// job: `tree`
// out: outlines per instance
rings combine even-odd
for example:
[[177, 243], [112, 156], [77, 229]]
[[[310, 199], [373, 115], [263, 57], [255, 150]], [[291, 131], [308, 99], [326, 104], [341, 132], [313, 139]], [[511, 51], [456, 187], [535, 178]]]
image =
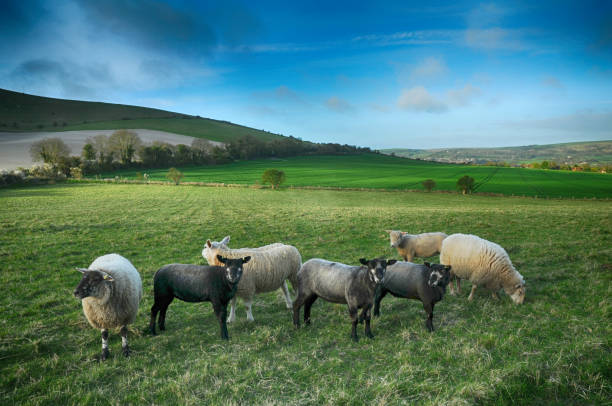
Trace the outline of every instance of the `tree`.
[[267, 169], [262, 176], [262, 184], [270, 183], [273, 190], [282, 184], [286, 179], [285, 172], [275, 169]]
[[475, 180], [471, 177], [469, 175], [465, 175], [458, 180], [456, 184], [458, 189], [462, 191], [463, 194], [468, 194], [473, 192]]
[[56, 166], [61, 158], [66, 158], [70, 153], [70, 148], [59, 138], [45, 138], [32, 144], [30, 148], [30, 154], [34, 162], [41, 161]]
[[88, 142], [88, 143], [83, 146], [82, 153], [83, 158], [88, 161], [91, 161], [96, 159], [96, 151], [93, 145], [93, 144]]
[[427, 190], [429, 193], [436, 186], [436, 182], [435, 181], [431, 179], [427, 179], [422, 182], [422, 184], [425, 190]]
[[550, 165], [550, 163], [549, 162], [545, 160], [544, 162], [543, 160], [540, 167], [543, 169], [549, 169]]
[[117, 130], [109, 137], [108, 142], [110, 151], [115, 153], [115, 155], [119, 157], [120, 162], [125, 165], [131, 163], [137, 150], [141, 146], [142, 142], [140, 138], [136, 133], [125, 130]]
[[166, 178], [170, 179], [171, 180], [176, 184], [174, 185], [179, 185], [180, 182], [183, 177], [183, 173], [179, 171], [179, 170], [173, 167], [171, 168], [170, 168], [166, 176]]

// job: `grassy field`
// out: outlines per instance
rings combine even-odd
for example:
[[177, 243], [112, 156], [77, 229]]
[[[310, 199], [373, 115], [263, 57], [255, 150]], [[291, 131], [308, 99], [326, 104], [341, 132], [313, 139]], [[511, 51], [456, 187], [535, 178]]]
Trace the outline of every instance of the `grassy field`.
[[0, 89], [0, 131], [51, 131], [129, 129], [148, 129], [162, 131], [225, 142], [246, 135], [254, 135], [270, 141], [282, 136], [227, 122], [144, 107], [107, 103], [48, 98], [9, 91]]
[[[260, 180], [264, 170], [272, 167], [285, 171], [287, 178], [286, 185], [295, 186], [316, 186], [350, 188], [422, 189], [421, 181], [430, 178], [437, 182], [436, 190], [456, 191], [456, 180], [466, 174], [475, 178], [477, 193], [499, 193], [507, 195], [563, 197], [573, 197], [580, 198], [589, 197], [608, 198], [612, 197], [612, 174], [583, 173], [515, 168], [505, 168], [442, 164], [434, 162], [411, 160], [376, 154], [362, 155], [298, 157], [280, 160], [269, 160], [247, 161], [217, 166], [180, 168], [185, 176], [183, 181], [252, 184]], [[166, 180], [167, 169], [161, 170], [146, 170], [153, 180]], [[121, 176], [135, 180], [138, 170], [104, 174], [103, 177]]]
[[[2, 284], [0, 334], [0, 404], [378, 404], [609, 404], [612, 394], [612, 290], [612, 202], [554, 200], [398, 192], [248, 189], [153, 185], [78, 184], [0, 189], [0, 280]], [[419, 302], [390, 298], [383, 300], [380, 318], [373, 321], [374, 341], [363, 338], [356, 344], [350, 341], [350, 323], [345, 306], [318, 301], [313, 305], [312, 326], [295, 331], [280, 291], [257, 296], [253, 308], [255, 323], [247, 323], [243, 305], [239, 305], [237, 322], [229, 326], [230, 342], [222, 342], [210, 304], [192, 304], [176, 301], [168, 308], [167, 331], [153, 338], [145, 333], [152, 296], [152, 275], [161, 265], [172, 262], [204, 263], [200, 253], [206, 239], [231, 235], [233, 246], [258, 246], [279, 240], [297, 246], [304, 260], [319, 257], [355, 264], [359, 257], [395, 256], [383, 231], [391, 227], [416, 233], [430, 231], [474, 233], [503, 245], [528, 284], [525, 304], [517, 307], [504, 294], [499, 302], [482, 290], [470, 304], [465, 290], [460, 297], [447, 296], [436, 307], [432, 335], [425, 330], [425, 314]], [[78, 301], [71, 295], [81, 276], [73, 267], [85, 267], [97, 256], [114, 251], [128, 257], [141, 272], [145, 292], [138, 317], [131, 329], [132, 358], [121, 357], [119, 332], [110, 333], [111, 358], [99, 363], [100, 333], [88, 326]]]

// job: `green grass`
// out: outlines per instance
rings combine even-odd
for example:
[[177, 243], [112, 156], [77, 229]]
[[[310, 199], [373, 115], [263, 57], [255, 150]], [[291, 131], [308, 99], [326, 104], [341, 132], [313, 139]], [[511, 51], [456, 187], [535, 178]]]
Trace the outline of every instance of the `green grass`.
[[[612, 267], [612, 202], [552, 200], [400, 192], [248, 189], [153, 185], [75, 184], [0, 189], [0, 245], [2, 294], [0, 298], [0, 404], [394, 404], [608, 404], [612, 395], [611, 271]], [[425, 314], [419, 302], [387, 297], [382, 303], [381, 317], [373, 321], [374, 340], [365, 339], [360, 325], [360, 343], [352, 343], [346, 306], [317, 301], [312, 308], [312, 326], [295, 331], [280, 291], [257, 296], [253, 307], [255, 323], [246, 323], [244, 307], [239, 305], [237, 322], [229, 326], [230, 342], [222, 342], [210, 304], [173, 303], [168, 311], [167, 330], [154, 338], [144, 333], [152, 300], [152, 275], [161, 265], [172, 262], [205, 263], [200, 254], [205, 239], [232, 235], [232, 246], [255, 246], [280, 241], [297, 246], [305, 260], [315, 256], [355, 264], [359, 257], [395, 256], [383, 231], [391, 227], [416, 233], [430, 231], [474, 233], [503, 245], [528, 284], [526, 300], [523, 306], [514, 306], [506, 295], [496, 302], [484, 290], [469, 304], [466, 291], [459, 297], [448, 296], [436, 306], [433, 335], [424, 329]], [[102, 364], [96, 360], [100, 349], [100, 333], [89, 327], [72, 292], [81, 277], [73, 268], [87, 266], [96, 256], [116, 251], [130, 259], [141, 273], [145, 290], [138, 318], [131, 328], [132, 358], [124, 359], [121, 355], [118, 331], [110, 333], [111, 358]]]
[[[430, 178], [437, 182], [436, 190], [455, 191], [457, 179], [466, 174], [475, 178], [478, 193], [498, 193], [507, 195], [591, 198], [589, 197], [608, 198], [612, 197], [612, 175], [607, 174], [490, 167], [445, 164], [405, 159], [373, 154], [360, 155], [297, 157], [280, 160], [267, 160], [246, 161], [216, 166], [179, 168], [185, 175], [183, 182], [212, 182], [236, 184], [253, 184], [261, 179], [262, 174], [266, 168], [275, 168], [285, 171], [287, 179], [285, 185], [292, 186], [315, 186], [349, 188], [421, 189], [423, 180]], [[166, 180], [167, 168], [158, 170], [134, 170], [103, 174], [103, 177], [120, 176], [135, 180], [138, 172], [145, 172], [150, 175], [152, 180]]]
[[282, 136], [263, 131], [227, 122], [181, 114], [157, 109], [117, 104], [48, 98], [9, 91], [0, 89], [0, 131], [51, 131], [129, 129], [147, 129], [164, 131], [223, 142], [246, 135], [258, 136], [268, 140], [276, 139]]

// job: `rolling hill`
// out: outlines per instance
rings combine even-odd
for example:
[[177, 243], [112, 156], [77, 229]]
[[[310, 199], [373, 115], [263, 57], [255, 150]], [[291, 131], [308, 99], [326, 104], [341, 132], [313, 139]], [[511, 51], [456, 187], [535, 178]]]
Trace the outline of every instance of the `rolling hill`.
[[0, 89], [0, 131], [13, 132], [91, 130], [144, 129], [161, 131], [224, 142], [247, 135], [253, 135], [268, 140], [278, 139], [280, 135], [227, 122], [150, 108], [117, 104], [50, 98], [26, 94]]
[[542, 160], [554, 161], [558, 163], [577, 164], [584, 162], [592, 164], [612, 164], [612, 141], [579, 142], [541, 145], [533, 145], [514, 147], [484, 148], [456, 148], [434, 149], [404, 149], [398, 148], [381, 150], [381, 152], [408, 158], [430, 160], [441, 162], [461, 162], [484, 163], [488, 161], [505, 162], [512, 164], [517, 164], [544, 161]]

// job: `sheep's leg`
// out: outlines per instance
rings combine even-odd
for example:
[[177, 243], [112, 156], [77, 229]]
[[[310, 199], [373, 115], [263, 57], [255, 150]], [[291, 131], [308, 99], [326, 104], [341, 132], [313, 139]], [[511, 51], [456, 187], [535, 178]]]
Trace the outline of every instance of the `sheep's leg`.
[[174, 297], [171, 297], [168, 301], [164, 302], [160, 305], [160, 313], [158, 323], [160, 331], [165, 331], [165, 323], [166, 313], [168, 308], [172, 301], [173, 301]]
[[477, 286], [478, 285], [474, 284], [472, 286], [471, 292], [468, 298], [468, 301], [472, 301], [474, 297], [474, 294], [477, 288]]
[[296, 328], [299, 328], [300, 325], [299, 316], [300, 309], [305, 302], [307, 298], [302, 292], [299, 292], [293, 304], [293, 323]]
[[455, 276], [456, 285], [457, 289], [457, 294], [461, 294], [461, 278]]
[[156, 318], [159, 311], [159, 309], [156, 302], [155, 302], [151, 308], [151, 314], [149, 326], [150, 333], [153, 335], [156, 335], [155, 326]]
[[252, 305], [253, 301], [252, 297], [250, 298], [245, 300], [244, 303], [246, 307], [247, 311], [247, 321], [254, 321], [254, 318], [252, 312]]
[[230, 313], [227, 319], [227, 323], [231, 323], [231, 322], [235, 321], [235, 313], [237, 297], [234, 295], [235, 296], [231, 299], [230, 308]]
[[362, 317], [364, 317], [365, 321], [365, 335], [370, 339], [374, 338], [374, 336], [371, 331], [370, 323], [371, 317], [370, 311], [372, 306], [371, 304], [370, 304], [366, 306], [362, 312]]
[[287, 309], [292, 309], [292, 302], [290, 294], [288, 288], [286, 279], [281, 286], [281, 288], [285, 297]]
[[358, 317], [357, 312], [358, 314], [358, 310], [357, 308], [349, 307], [349, 314], [352, 322], [352, 326], [351, 337], [353, 341], [358, 342], [359, 339], [357, 335], [357, 331]]
[[220, 327], [220, 333], [222, 339], [228, 340], [229, 338], [227, 327], [227, 304], [224, 305], [220, 303], [213, 303], [213, 309], [218, 320]]
[[374, 309], [373, 313], [375, 317], [381, 316], [380, 315], [380, 304], [381, 300], [385, 297], [388, 292], [387, 288], [386, 290], [382, 285], [379, 285], [376, 290], [375, 294], [374, 303]]
[[304, 324], [306, 325], [310, 325], [311, 321], [310, 322], [311, 307], [318, 297], [317, 295], [312, 295], [306, 299], [304, 303]]
[[125, 357], [129, 357], [131, 353], [131, 351], [128, 345], [128, 330], [127, 326], [122, 326], [120, 333], [122, 340], [122, 352]]
[[426, 312], [428, 316], [426, 323], [427, 329], [428, 327], [429, 332], [433, 332], [434, 331], [433, 320], [433, 311], [435, 304], [433, 303], [429, 303], [425, 304], [425, 302], [423, 305]]
[[458, 285], [457, 287], [454, 285], [457, 285], [459, 279], [458, 279], [456, 275], [451, 272], [451, 277], [449, 285], [450, 294], [452, 295], [456, 295], [457, 294], [459, 290]]
[[102, 347], [101, 360], [103, 361], [107, 359], [109, 355], [108, 342], [108, 337], [109, 335], [108, 330], [104, 329], [101, 330], [102, 343]]

